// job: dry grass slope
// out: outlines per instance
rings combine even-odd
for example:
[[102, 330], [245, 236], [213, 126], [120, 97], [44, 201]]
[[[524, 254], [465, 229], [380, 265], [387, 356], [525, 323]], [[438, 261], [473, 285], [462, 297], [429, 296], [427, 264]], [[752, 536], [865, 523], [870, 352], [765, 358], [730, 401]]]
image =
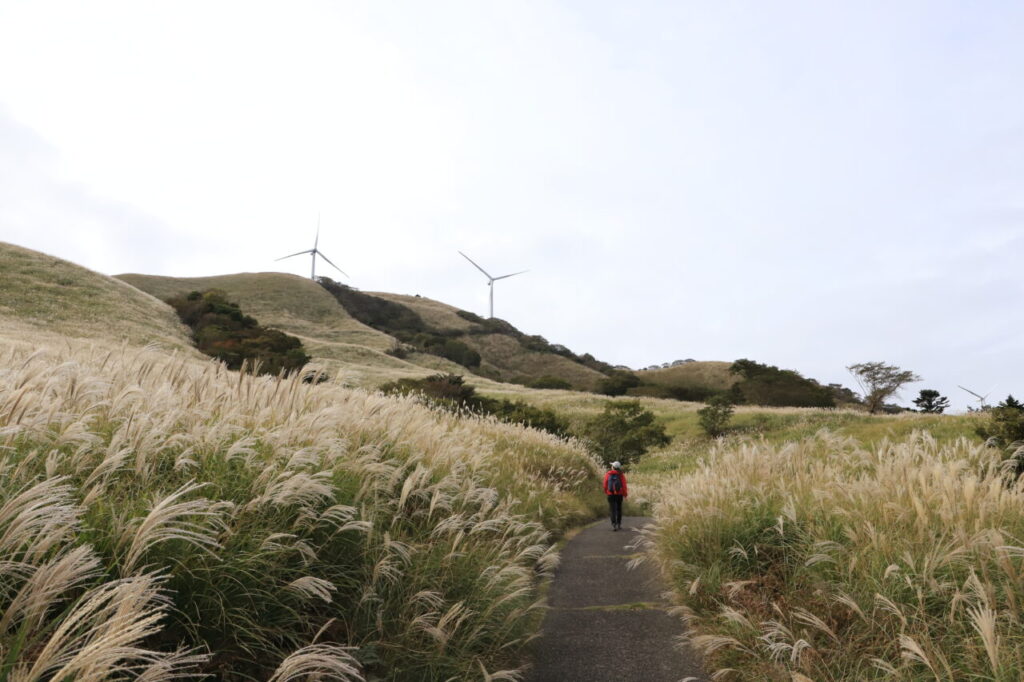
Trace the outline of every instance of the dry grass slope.
[[473, 323], [457, 315], [459, 309], [444, 303], [423, 297], [379, 292], [366, 292], [371, 295], [404, 305], [417, 313], [426, 324], [437, 329], [452, 329], [462, 331], [466, 331], [474, 327]]
[[315, 339], [322, 343], [335, 343], [361, 346], [381, 351], [391, 348], [393, 338], [354, 320], [322, 287], [306, 278], [283, 273], [242, 273], [229, 275], [187, 278], [180, 278], [134, 274], [121, 274], [118, 278], [162, 300], [180, 294], [195, 290], [219, 289], [225, 291], [231, 300], [237, 302], [245, 313], [254, 316], [262, 324], [280, 329], [303, 338]]
[[32, 343], [42, 340], [56, 341], [65, 338], [79, 338], [118, 342], [126, 341], [132, 345], [156, 343], [169, 348], [191, 349], [188, 333], [171, 308], [147, 294], [114, 278], [108, 277], [61, 259], [0, 241], [0, 320], [6, 337]]
[[66, 342], [54, 348], [12, 347], [0, 355], [0, 605], [0, 679], [150, 680], [195, 679], [204, 671], [219, 679], [362, 679], [364, 667], [376, 679], [400, 680], [510, 678], [500, 672], [534, 629], [538, 607], [534, 575], [549, 570], [554, 560], [549, 531], [563, 529], [594, 514], [598, 465], [580, 445], [517, 426], [430, 411], [413, 401], [298, 380], [236, 374], [212, 363], [149, 351]]
[[[244, 273], [231, 275], [185, 278], [132, 274], [117, 275], [120, 279], [161, 299], [194, 290], [221, 289], [247, 313], [258, 319], [263, 324], [299, 337], [316, 364], [326, 367], [330, 373], [340, 375], [350, 385], [372, 387], [398, 378], [427, 376], [440, 371], [471, 375], [466, 368], [435, 356], [417, 353], [403, 360], [384, 353], [396, 344], [395, 338], [357, 321], [324, 289], [306, 278], [282, 273]], [[428, 308], [445, 308], [444, 304], [429, 301]], [[465, 321], [452, 313], [451, 318], [461, 323]]]
[[550, 353], [542, 353], [524, 348], [512, 337], [501, 334], [485, 334], [461, 337], [465, 343], [479, 352], [484, 359], [482, 366], [502, 379], [509, 380], [524, 376], [531, 377], [552, 376], [564, 379], [573, 385], [586, 390], [593, 390], [604, 375], [597, 371], [558, 355]]
[[644, 382], [671, 388], [677, 387], [684, 388], [703, 388], [717, 390], [726, 390], [739, 380], [737, 376], [730, 373], [729, 368], [732, 362], [712, 361], [699, 361], [662, 369], [641, 371], [637, 373]]

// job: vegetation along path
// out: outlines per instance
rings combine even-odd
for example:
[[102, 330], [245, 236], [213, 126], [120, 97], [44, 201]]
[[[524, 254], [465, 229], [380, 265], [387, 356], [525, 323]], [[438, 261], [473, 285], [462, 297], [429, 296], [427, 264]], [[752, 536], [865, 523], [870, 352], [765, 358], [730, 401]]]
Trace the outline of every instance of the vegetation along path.
[[630, 571], [628, 564], [635, 550], [629, 546], [636, 538], [635, 531], [651, 520], [645, 517], [623, 517], [623, 531], [613, 532], [606, 521], [591, 525], [569, 541], [561, 553], [561, 560], [550, 589], [549, 606], [541, 634], [532, 647], [532, 665], [526, 676], [527, 682], [633, 682], [678, 682], [687, 678], [707, 680], [695, 656], [679, 647], [677, 638], [684, 633], [679, 619], [666, 613], [670, 605], [660, 597], [666, 588], [651, 565], [644, 564]]

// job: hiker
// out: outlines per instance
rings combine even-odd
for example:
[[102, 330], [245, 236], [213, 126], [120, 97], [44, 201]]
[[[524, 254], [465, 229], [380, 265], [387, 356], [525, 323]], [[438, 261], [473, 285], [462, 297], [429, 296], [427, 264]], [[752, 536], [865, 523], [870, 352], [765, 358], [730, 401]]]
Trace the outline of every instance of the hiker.
[[603, 487], [609, 503], [610, 512], [613, 531], [621, 529], [623, 499], [628, 496], [627, 482], [620, 462], [616, 461], [611, 463], [611, 469], [605, 474]]

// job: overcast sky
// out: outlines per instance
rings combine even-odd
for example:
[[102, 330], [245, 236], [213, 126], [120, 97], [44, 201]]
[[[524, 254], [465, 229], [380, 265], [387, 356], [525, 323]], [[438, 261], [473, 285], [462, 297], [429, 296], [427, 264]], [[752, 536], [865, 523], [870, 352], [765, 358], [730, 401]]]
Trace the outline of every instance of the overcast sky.
[[461, 249], [495, 275], [529, 268], [530, 273], [497, 283], [495, 313], [526, 332], [635, 368], [681, 358], [728, 360], [746, 357], [800, 371], [824, 382], [852, 384], [846, 365], [880, 359], [914, 370], [925, 380], [904, 392], [904, 405], [922, 388], [938, 388], [961, 409], [968, 403], [957, 383], [998, 398], [1024, 391], [1021, 255], [1024, 245], [1024, 4], [1017, 2], [729, 2], [724, 0], [659, 2], [417, 2], [65, 2], [0, 0], [0, 239], [47, 252], [111, 275], [126, 272], [184, 276], [275, 270], [309, 275], [308, 257], [276, 263], [273, 258], [311, 247], [320, 212], [322, 250], [352, 277], [326, 273], [361, 289], [424, 295], [486, 315], [487, 281], [456, 253]]

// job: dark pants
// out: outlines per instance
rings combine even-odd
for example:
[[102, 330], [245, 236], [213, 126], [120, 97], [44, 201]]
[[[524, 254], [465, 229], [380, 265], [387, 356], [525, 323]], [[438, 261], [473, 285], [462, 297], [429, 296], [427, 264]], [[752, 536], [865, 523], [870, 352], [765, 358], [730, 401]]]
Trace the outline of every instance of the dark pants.
[[612, 494], [607, 496], [610, 510], [611, 522], [614, 526], [621, 525], [623, 496]]

